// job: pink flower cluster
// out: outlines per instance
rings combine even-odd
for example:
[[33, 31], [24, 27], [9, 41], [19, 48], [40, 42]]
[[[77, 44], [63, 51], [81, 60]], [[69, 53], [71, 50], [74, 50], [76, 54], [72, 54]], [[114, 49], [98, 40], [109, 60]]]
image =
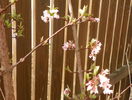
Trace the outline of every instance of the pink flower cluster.
[[71, 50], [75, 49], [75, 43], [74, 45], [73, 41], [69, 41], [65, 43], [64, 43], [63, 47], [62, 45], [63, 50]]
[[60, 18], [58, 14], [56, 14], [60, 11], [57, 9], [50, 9], [52, 10], [47, 10], [43, 11], [43, 16], [41, 16], [41, 19], [46, 23], [50, 22], [49, 21], [49, 18], [54, 18], [59, 19]]
[[109, 74], [109, 70], [105, 69], [107, 70], [103, 70], [101, 73], [94, 77], [93, 78], [92, 80], [88, 81], [88, 83], [86, 83], [87, 89], [88, 92], [89, 90], [92, 95], [93, 93], [96, 94], [98, 93], [98, 87], [101, 87], [103, 89], [103, 93], [105, 94], [109, 94], [113, 93], [113, 90], [110, 90], [110, 89], [112, 85], [110, 83], [110, 79], [105, 76], [108, 74]]
[[90, 94], [94, 94], [92, 93], [97, 94], [98, 92], [98, 77], [94, 77], [94, 78], [87, 83], [86, 82], [87, 90], [88, 91], [90, 91]]
[[89, 56], [91, 59], [92, 57], [93, 62], [94, 61], [96, 60], [96, 56], [99, 52], [101, 49], [101, 44], [102, 46], [101, 42], [98, 41], [94, 39], [92, 39], [90, 43], [90, 46], [91, 52]]
[[98, 22], [96, 23], [100, 22], [100, 19], [99, 18], [94, 18], [94, 22]]
[[105, 76], [108, 74], [109, 74], [109, 70], [107, 69], [105, 70], [104, 70], [98, 75], [100, 82], [99, 87], [103, 88], [104, 89], [103, 93], [105, 94], [109, 94], [113, 93], [113, 90], [110, 90], [110, 89], [112, 85], [110, 83], [110, 79]]
[[68, 88], [67, 87], [64, 91], [64, 95], [67, 96], [69, 96], [71, 92], [72, 91]]

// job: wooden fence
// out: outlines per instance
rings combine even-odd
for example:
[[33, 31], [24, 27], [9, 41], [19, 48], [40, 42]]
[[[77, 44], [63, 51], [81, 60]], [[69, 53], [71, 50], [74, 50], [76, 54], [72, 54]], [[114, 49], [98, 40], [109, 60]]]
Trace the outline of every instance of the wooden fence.
[[[63, 94], [64, 88], [68, 85], [72, 90], [73, 95], [78, 92], [79, 88], [79, 82], [77, 74], [71, 74], [65, 71], [65, 67], [69, 66], [71, 70], [76, 71], [77, 69], [76, 63], [76, 59], [74, 51], [70, 51], [64, 52], [62, 49], [62, 44], [68, 40], [73, 40], [72, 29], [69, 27], [60, 32], [58, 36], [54, 37], [53, 40], [50, 40], [50, 44], [42, 47], [36, 51], [25, 61], [17, 66], [17, 69], [14, 70], [13, 75], [14, 84], [15, 88], [16, 100], [64, 100], [64, 96]], [[125, 54], [129, 44], [130, 44], [129, 55], [129, 60], [132, 60], [132, 15], [132, 0], [72, 0], [73, 8], [75, 16], [79, 16], [78, 11], [84, 5], [88, 5], [88, 12], [92, 14], [96, 17], [100, 17], [100, 23], [93, 23], [89, 22], [87, 23], [83, 23], [77, 26], [77, 31], [79, 42], [80, 47], [84, 46], [93, 38], [97, 38], [102, 44], [102, 49], [100, 53], [97, 57], [96, 64], [102, 66], [100, 67], [106, 69], [106, 68], [110, 69], [111, 73], [113, 72], [121, 66], [126, 64]], [[50, 35], [66, 24], [66, 22], [59, 20], [55, 20], [48, 24], [46, 24], [41, 20], [40, 16], [42, 16], [42, 12], [46, 9], [48, 5], [52, 6], [59, 7], [59, 13], [62, 17], [68, 14], [68, 0], [19, 0], [17, 4], [11, 7], [11, 12], [17, 12], [21, 14], [24, 20], [23, 19], [25, 29], [24, 32], [24, 37], [12, 38], [11, 31], [7, 29], [7, 38], [10, 51], [10, 56], [13, 58], [12, 63], [14, 64], [18, 60], [23, 57], [40, 42], [40, 39], [43, 35], [45, 39]], [[83, 68], [85, 70], [89, 68], [92, 62], [88, 56], [90, 52], [86, 49], [80, 51]], [[119, 82], [113, 87], [114, 91], [113, 97], [118, 93], [119, 94], [123, 90], [129, 85], [129, 80], [127, 77]], [[128, 100], [129, 94], [129, 90], [120, 96], [122, 97], [117, 100]], [[98, 100], [109, 100], [109, 96], [99, 96]], [[0, 0], [1, 5], [6, 5], [8, 2], [8, 0]], [[16, 27], [14, 23], [12, 27]]]

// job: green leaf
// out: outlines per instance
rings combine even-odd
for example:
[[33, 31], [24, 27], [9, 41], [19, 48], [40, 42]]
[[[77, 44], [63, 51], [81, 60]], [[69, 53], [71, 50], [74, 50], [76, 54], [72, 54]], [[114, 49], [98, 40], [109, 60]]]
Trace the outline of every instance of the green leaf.
[[94, 62], [90, 67], [91, 72], [92, 71], [96, 65]]
[[85, 81], [90, 79], [91, 78], [89, 73], [87, 73], [84, 75], [84, 79]]
[[7, 28], [11, 28], [12, 25], [11, 24], [10, 20], [8, 19], [4, 21], [5, 25]]
[[23, 24], [22, 23], [21, 21], [17, 27], [17, 32], [18, 36], [23, 36], [24, 28]]
[[80, 9], [79, 12], [81, 16], [84, 16], [88, 14], [86, 13], [88, 8], [89, 7], [84, 5], [83, 9]]
[[6, 14], [2, 14], [0, 17], [0, 18], [5, 19]]
[[90, 93], [89, 98], [94, 99], [96, 99], [96, 95], [95, 94], [91, 94]]
[[94, 66], [93, 75], [95, 75], [96, 76], [99, 70], [99, 66]]
[[71, 73], [72, 73], [72, 72], [69, 66], [68, 66], [64, 69], [67, 71]]
[[78, 99], [80, 100], [84, 100], [85, 98], [85, 93], [81, 93], [77, 95]]

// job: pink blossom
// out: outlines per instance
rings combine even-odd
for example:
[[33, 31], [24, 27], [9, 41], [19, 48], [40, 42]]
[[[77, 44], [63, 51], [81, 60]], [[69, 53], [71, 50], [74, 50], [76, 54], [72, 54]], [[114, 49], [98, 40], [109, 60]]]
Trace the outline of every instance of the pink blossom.
[[63, 50], [71, 50], [75, 49], [75, 44], [71, 41], [67, 41], [69, 42], [64, 43], [63, 47], [62, 45]]
[[113, 90], [110, 90], [110, 89], [112, 85], [110, 83], [110, 79], [105, 76], [109, 73], [108, 69], [107, 69], [105, 70], [104, 70], [98, 75], [100, 83], [99, 85], [102, 89], [103, 88], [104, 91], [102, 92], [105, 94], [109, 94], [113, 93]]
[[41, 15], [41, 19], [46, 23], [48, 23], [49, 19], [49, 18], [42, 16]]
[[60, 11], [57, 9], [52, 9], [51, 8], [50, 13], [58, 13]]
[[106, 70], [102, 70], [98, 75], [93, 77], [94, 78], [90, 80], [86, 83], [87, 91], [90, 91], [91, 95], [92, 93], [97, 94], [98, 92], [98, 87], [101, 87], [103, 89], [103, 93], [105, 94], [109, 94], [114, 93], [112, 92], [114, 91], [109, 89], [113, 86], [110, 84], [110, 79], [106, 76], [109, 72], [109, 71], [107, 68]]
[[102, 69], [101, 74], [105, 75], [109, 74], [109, 70], [107, 69], [104, 70], [103, 71]]
[[92, 54], [90, 54], [89, 57], [90, 59], [91, 57], [94, 62], [96, 60], [96, 56]]
[[99, 74], [98, 77], [99, 75], [100, 83], [106, 82], [109, 82], [109, 80], [105, 75]]
[[67, 87], [64, 91], [64, 95], [67, 96], [69, 96], [71, 92], [72, 91], [68, 88]]
[[100, 22], [100, 19], [98, 18], [94, 18], [95, 20], [95, 22]]
[[89, 90], [92, 95], [93, 93], [96, 94], [98, 93], [98, 89], [97, 85], [98, 85], [97, 77], [93, 77], [95, 78], [87, 82], [89, 83], [86, 83], [87, 89], [88, 92]]
[[46, 23], [48, 23], [50, 18], [54, 18], [59, 19], [60, 18], [58, 14], [56, 14], [60, 11], [57, 9], [49, 9], [51, 10], [47, 10], [43, 11], [43, 16], [41, 16], [41, 19]]
[[113, 90], [108, 89], [110, 88], [105, 88], [103, 92], [105, 94], [109, 94], [113, 93]]
[[90, 43], [90, 46], [91, 52], [89, 56], [91, 59], [92, 57], [93, 62], [94, 61], [96, 60], [96, 56], [99, 52], [101, 49], [101, 44], [102, 46], [101, 42], [98, 41], [94, 39], [92, 39]]
[[54, 18], [59, 19], [60, 18], [58, 14], [54, 14]]

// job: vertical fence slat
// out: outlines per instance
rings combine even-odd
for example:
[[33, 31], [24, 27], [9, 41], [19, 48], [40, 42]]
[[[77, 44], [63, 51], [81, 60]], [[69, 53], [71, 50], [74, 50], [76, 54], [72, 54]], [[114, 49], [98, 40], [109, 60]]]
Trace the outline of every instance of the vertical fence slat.
[[122, 13], [123, 11], [121, 21], [121, 27], [119, 33], [119, 38], [117, 50], [117, 54], [116, 65], [116, 69], [118, 65], [119, 53], [120, 48], [121, 36], [123, 25], [123, 21], [124, 17], [125, 9], [126, 0], [124, 0], [123, 9]]
[[[86, 49], [85, 52], [85, 59], [84, 70], [87, 70], [88, 58], [88, 49]], [[90, 42], [89, 41], [90, 27], [91, 23], [88, 22], [87, 31], [86, 35], [87, 33], [86, 39], [86, 43]], [[88, 13], [91, 14], [92, 12], [92, 7], [93, 5], [92, 4], [93, 0], [90, 0], [89, 3], [89, 9]], [[84, 76], [86, 73], [87, 72], [84, 72]], [[84, 82], [85, 84], [85, 79]]]
[[105, 32], [105, 36], [103, 48], [103, 52], [102, 63], [102, 69], [104, 66], [105, 55], [106, 47], [106, 43], [108, 30], [108, 25], [110, 16], [109, 13], [110, 15], [110, 10], [111, 0], [109, 0], [108, 9], [107, 16], [106, 27]]
[[[128, 16], [126, 29], [125, 36], [125, 41], [123, 50], [123, 54], [122, 65], [125, 64], [125, 60], [128, 60], [124, 58], [127, 56], [126, 55], [127, 43], [128, 34], [128, 30], [130, 22], [130, 19], [132, 7], [131, 8], [132, 4], [132, 0], [130, 0], [129, 11]], [[127, 83], [128, 82], [132, 80], [130, 80], [128, 81], [127, 77], [125, 80], [125, 87]], [[132, 91], [131, 92], [132, 88], [130, 88], [130, 95], [129, 99], [131, 99]], [[123, 100], [125, 100], [125, 96], [126, 92], [123, 96]], [[128, 59], [130, 60], [129, 57]], [[129, 47], [129, 49], [130, 49], [130, 48]], [[123, 81], [123, 83], [124, 83], [124, 82]]]
[[[49, 52], [48, 65], [48, 77], [47, 90], [47, 100], [51, 100], [51, 92], [52, 78], [52, 66], [53, 68], [52, 64], [53, 52], [53, 39], [50, 39], [49, 42]], [[53, 33], [53, 19], [51, 18], [49, 22], [49, 38]], [[50, 8], [54, 8], [54, 0], [50, 0]]]
[[[64, 94], [65, 80], [65, 74], [66, 60], [66, 56], [67, 52], [64, 50], [63, 56], [63, 60], [62, 73], [62, 77], [61, 90], [61, 100], [64, 100]], [[69, 15], [68, 14], [68, 1], [66, 0], [66, 2], [65, 6], [66, 4], [65, 9], [65, 16]], [[64, 44], [67, 40], [67, 28], [65, 28], [64, 31]], [[65, 22], [65, 26], [67, 23], [68, 22]]]
[[123, 55], [122, 66], [125, 61], [125, 52], [127, 44], [127, 40], [128, 36], [127, 38], [128, 34], [128, 30], [130, 22], [131, 13], [132, 7], [132, 0], [130, 0], [129, 11], [127, 23], [126, 33], [125, 31], [126, 35], [125, 36], [125, 42], [124, 46]]
[[[101, 14], [102, 6], [102, 0], [100, 0], [99, 11], [99, 16], [97, 17], [101, 18]], [[99, 35], [100, 25], [100, 21], [97, 26], [97, 32], [96, 39], [98, 39]]]
[[[16, 36], [17, 38], [16, 27], [16, 21], [12, 19], [12, 64], [14, 65], [17, 61], [17, 43]], [[16, 67], [13, 71], [13, 80], [14, 92], [15, 100], [17, 100], [17, 69]], [[16, 4], [12, 4], [14, 5], [11, 5], [11, 15], [17, 14], [16, 13]], [[11, 2], [14, 2], [16, 0], [11, 0]]]
[[[117, 18], [117, 14], [119, 2], [119, 0], [117, 0], [116, 3], [115, 13], [114, 18], [114, 24], [112, 34], [111, 46], [110, 50], [110, 54], [109, 65], [108, 63], [109, 67], [107, 68], [111, 69], [111, 65], [112, 57], [113, 49], [114, 41], [115, 31], [117, 20], [116, 22]], [[108, 95], [107, 100], [109, 100], [109, 96]], [[113, 90], [115, 87], [116, 86], [113, 86]], [[113, 97], [113, 96], [112, 95], [112, 97]]]
[[[31, 0], [31, 49], [33, 49], [36, 45], [36, 0]], [[36, 68], [36, 52], [33, 52], [31, 56], [31, 100], [35, 100], [35, 93], [36, 95], [35, 90], [35, 85], [36, 77], [35, 79], [36, 75], [36, 72], [35, 74]]]
[[109, 65], [109, 69], [112, 69], [110, 68], [111, 66], [112, 58], [113, 48], [114, 42], [115, 30], [117, 22], [116, 19], [117, 21], [117, 14], [118, 10], [119, 0], [116, 1], [116, 6], [114, 20], [114, 24], [112, 34], [112, 39], [111, 43], [110, 54]]
[[[119, 33], [119, 37], [118, 40], [119, 38], [117, 49], [117, 56], [115, 69], [117, 69], [118, 65], [119, 53], [120, 48], [121, 36], [123, 26], [123, 22], [125, 9], [126, 0], [124, 0], [123, 8], [121, 21], [121, 25]], [[118, 92], [120, 96], [121, 88], [121, 82], [120, 80], [118, 87], [119, 85]], [[117, 99], [119, 100], [119, 98], [120, 100], [119, 95]], [[115, 88], [115, 87], [114, 86], [114, 88]]]

